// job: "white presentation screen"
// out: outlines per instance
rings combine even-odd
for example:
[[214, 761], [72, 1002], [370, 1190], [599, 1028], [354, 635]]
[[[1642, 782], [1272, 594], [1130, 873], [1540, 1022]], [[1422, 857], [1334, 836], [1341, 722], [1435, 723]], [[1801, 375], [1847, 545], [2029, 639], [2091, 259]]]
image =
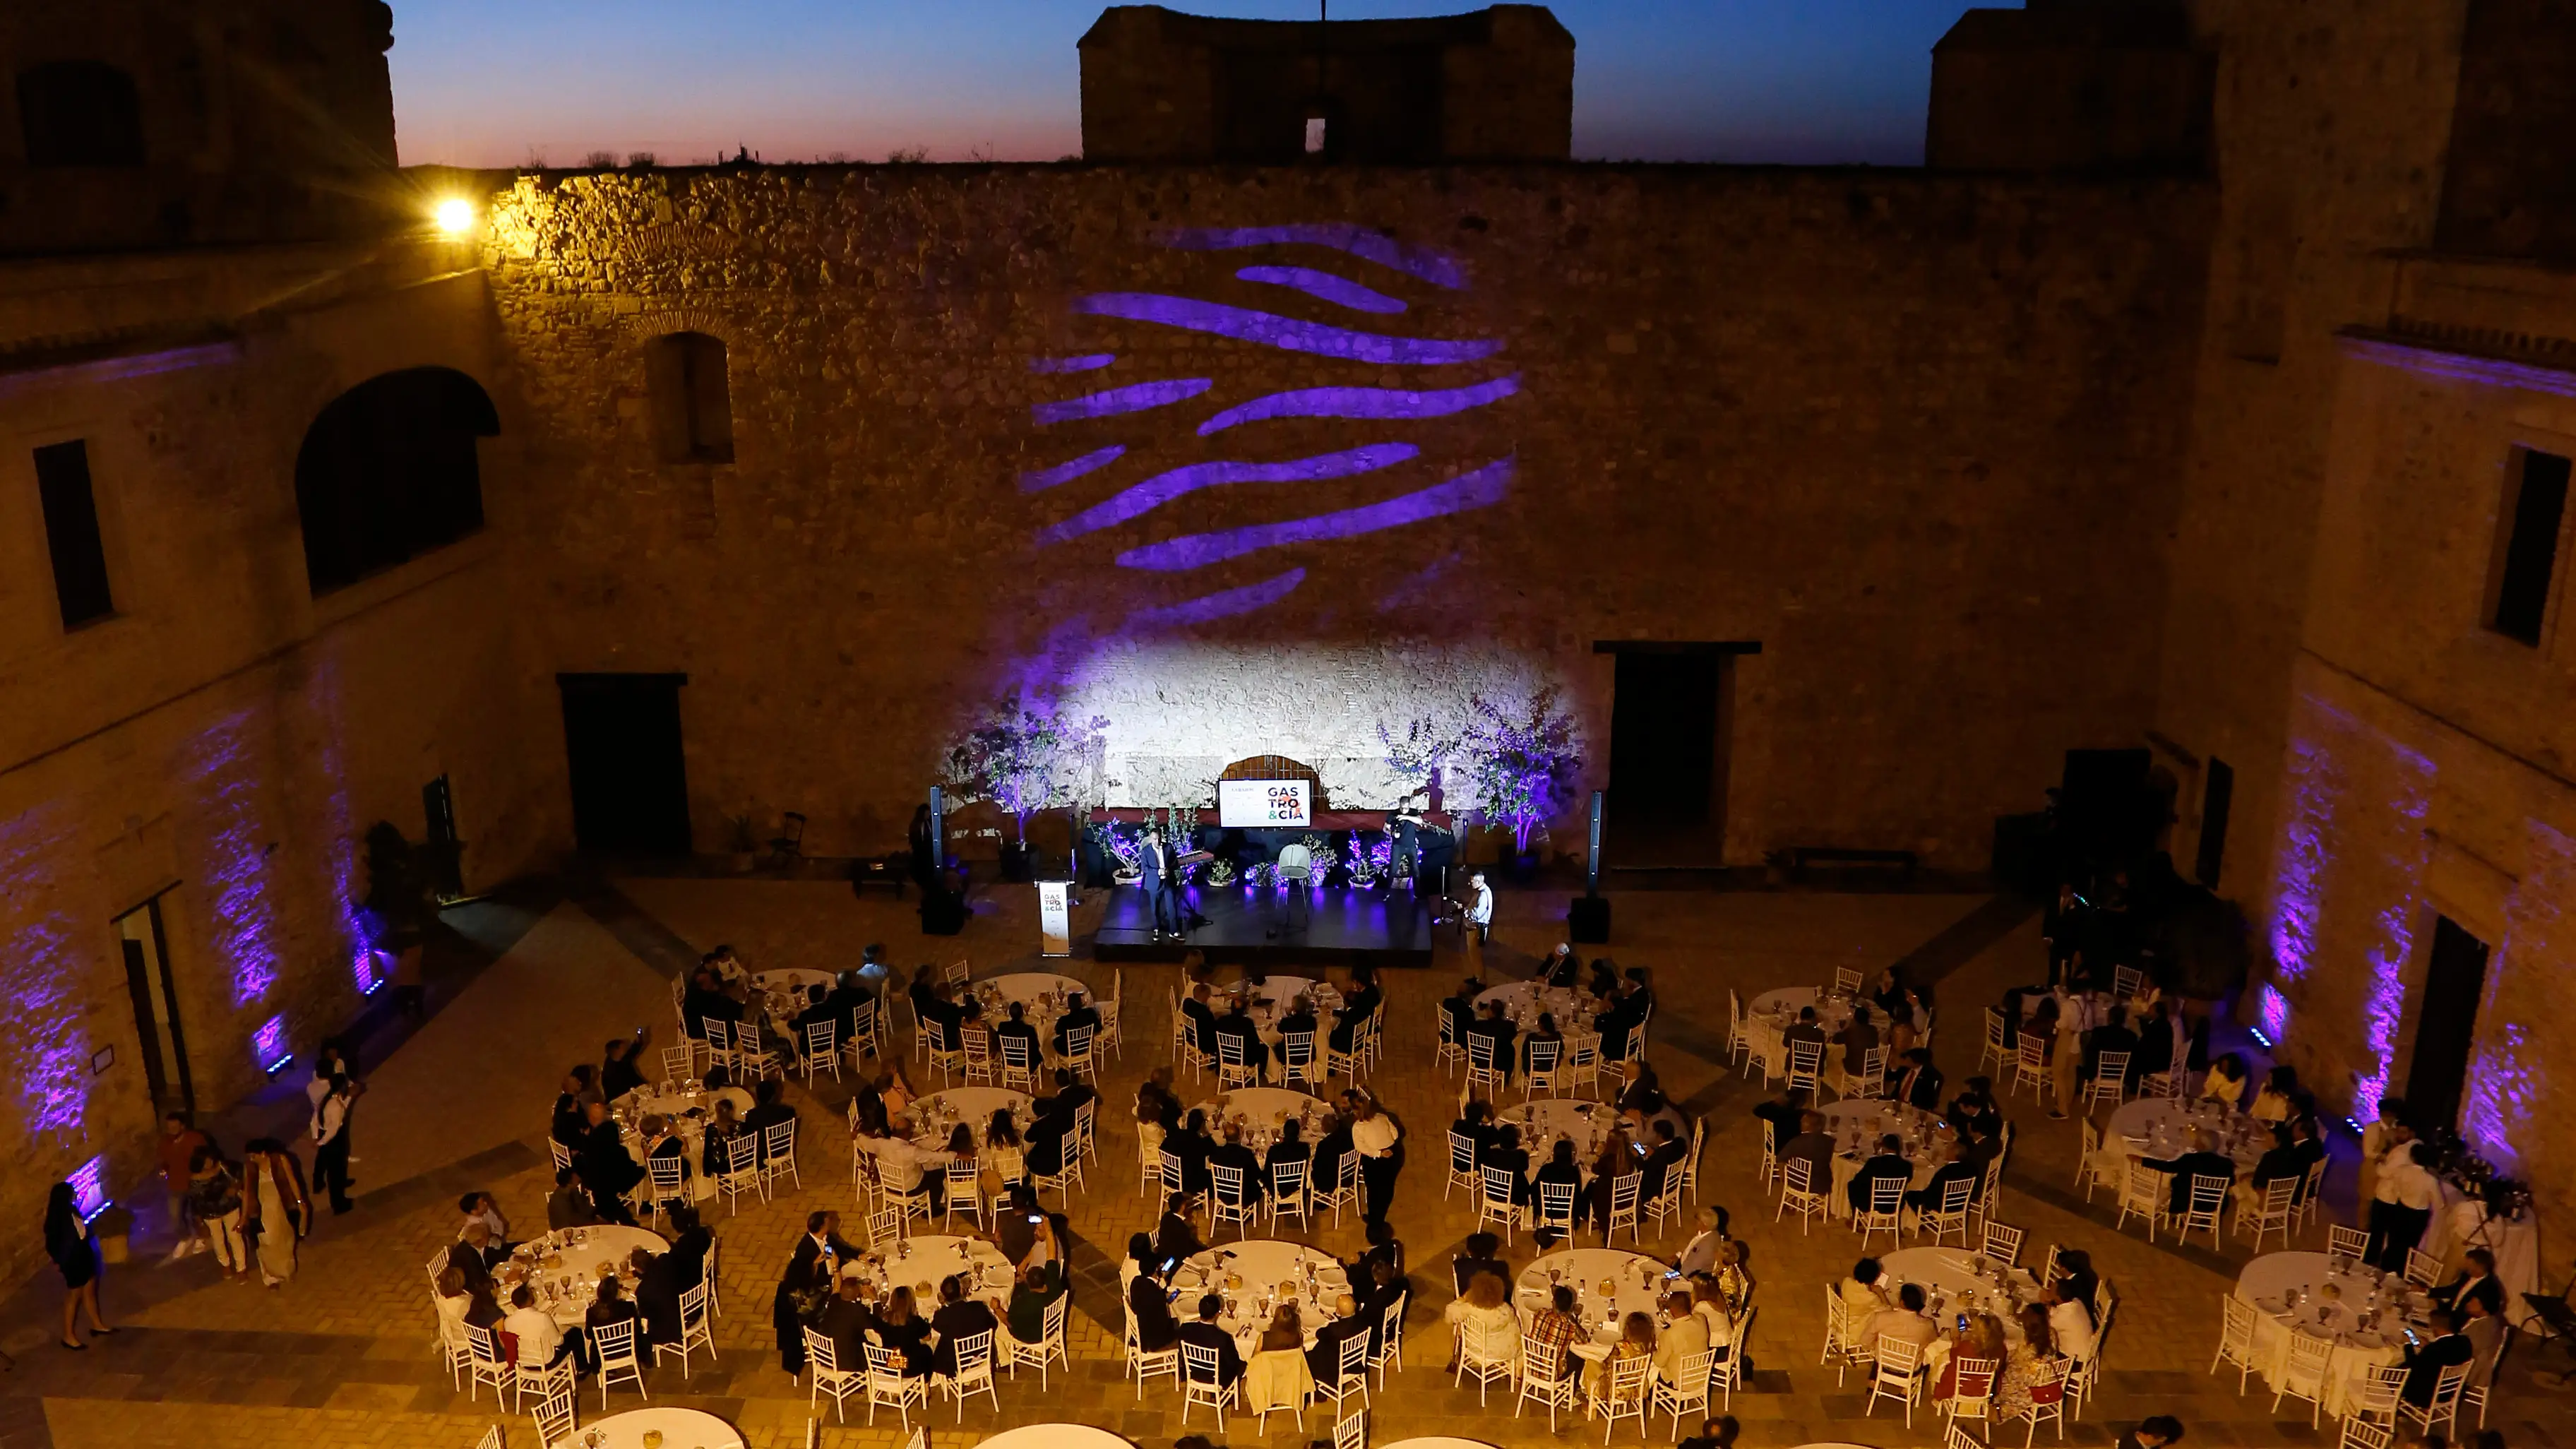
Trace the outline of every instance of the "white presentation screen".
[[1222, 780], [1218, 782], [1220, 825], [1230, 828], [1301, 828], [1311, 825], [1310, 782], [1302, 779], [1284, 780]]

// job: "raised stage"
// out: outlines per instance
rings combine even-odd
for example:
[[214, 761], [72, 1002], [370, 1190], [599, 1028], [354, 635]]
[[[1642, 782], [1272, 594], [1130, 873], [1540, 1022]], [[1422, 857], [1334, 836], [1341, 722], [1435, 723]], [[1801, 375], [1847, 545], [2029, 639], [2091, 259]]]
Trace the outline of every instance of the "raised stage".
[[1182, 897], [1207, 921], [1189, 930], [1185, 941], [1153, 941], [1151, 910], [1140, 888], [1114, 886], [1092, 945], [1092, 957], [1103, 962], [1178, 962], [1195, 947], [1213, 964], [1254, 964], [1277, 968], [1299, 963], [1428, 967], [1432, 958], [1432, 929], [1428, 912], [1404, 886], [1388, 892], [1334, 885], [1306, 893], [1306, 905], [1292, 905], [1288, 892], [1275, 889], [1249, 891], [1239, 886], [1189, 888]]

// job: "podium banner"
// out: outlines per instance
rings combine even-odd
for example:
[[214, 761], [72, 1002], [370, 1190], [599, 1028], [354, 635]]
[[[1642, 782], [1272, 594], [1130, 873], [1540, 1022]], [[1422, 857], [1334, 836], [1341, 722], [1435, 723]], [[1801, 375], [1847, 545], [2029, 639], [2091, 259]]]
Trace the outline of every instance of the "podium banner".
[[1036, 884], [1039, 897], [1041, 936], [1041, 955], [1051, 957], [1063, 957], [1071, 955], [1070, 920], [1070, 883], [1063, 881], [1043, 881]]

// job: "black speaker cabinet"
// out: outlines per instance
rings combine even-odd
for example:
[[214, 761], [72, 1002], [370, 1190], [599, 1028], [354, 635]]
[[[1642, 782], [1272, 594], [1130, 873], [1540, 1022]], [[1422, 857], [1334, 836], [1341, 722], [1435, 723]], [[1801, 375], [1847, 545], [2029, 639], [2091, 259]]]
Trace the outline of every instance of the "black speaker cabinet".
[[1568, 920], [1568, 934], [1570, 942], [1580, 944], [1605, 944], [1610, 940], [1611, 920], [1611, 904], [1606, 896], [1577, 896], [1570, 902]]

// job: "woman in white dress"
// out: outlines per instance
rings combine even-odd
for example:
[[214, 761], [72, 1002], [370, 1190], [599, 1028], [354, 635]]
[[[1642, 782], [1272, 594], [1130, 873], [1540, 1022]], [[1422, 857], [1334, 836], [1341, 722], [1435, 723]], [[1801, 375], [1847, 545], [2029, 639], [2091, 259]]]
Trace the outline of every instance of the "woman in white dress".
[[294, 1276], [298, 1241], [312, 1221], [311, 1205], [302, 1183], [298, 1164], [281, 1142], [263, 1137], [245, 1145], [244, 1234], [255, 1238], [257, 1259], [263, 1284], [273, 1289]]

